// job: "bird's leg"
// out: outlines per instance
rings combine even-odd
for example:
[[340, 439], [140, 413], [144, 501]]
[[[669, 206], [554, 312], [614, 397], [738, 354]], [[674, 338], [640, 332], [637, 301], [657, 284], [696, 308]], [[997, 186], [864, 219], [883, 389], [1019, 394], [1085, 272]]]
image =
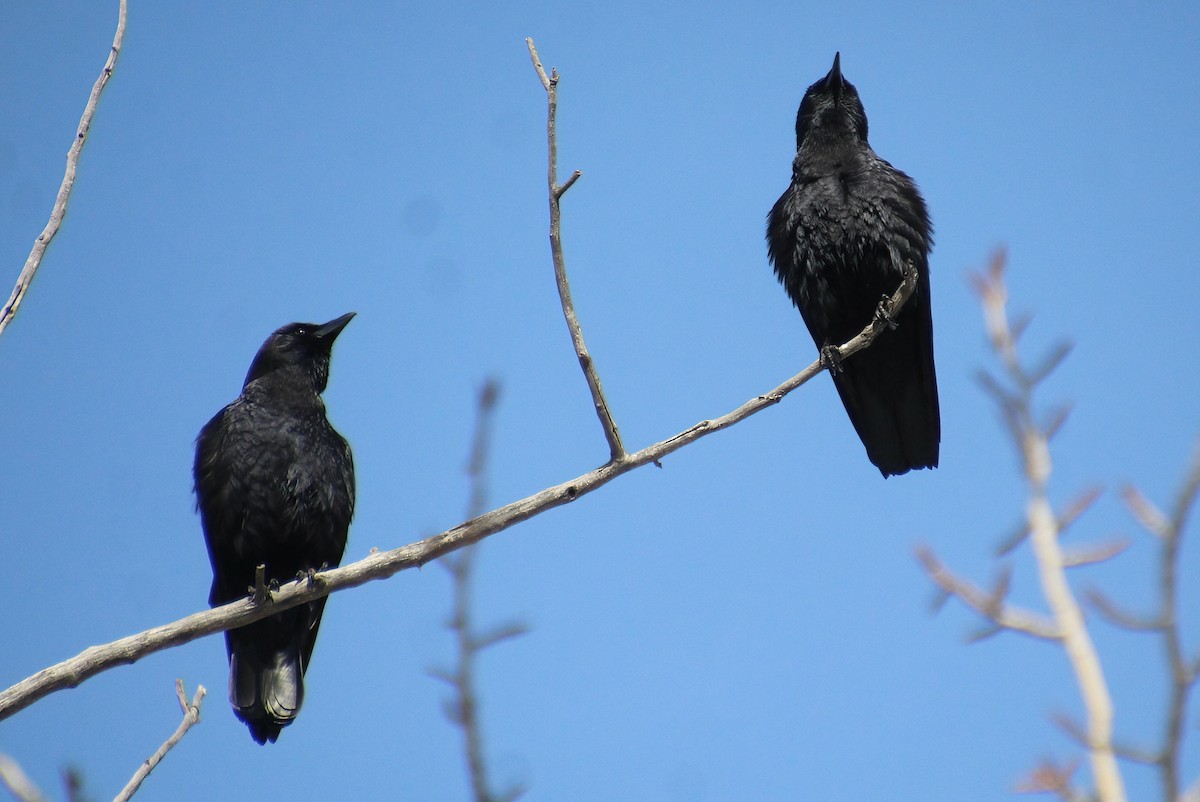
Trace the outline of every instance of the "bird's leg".
[[875, 313], [875, 319], [884, 322], [888, 328], [893, 330], [897, 328], [898, 324], [894, 316], [891, 297], [885, 294], [881, 299]]
[[820, 349], [820, 363], [822, 367], [827, 369], [833, 374], [841, 373], [843, 369], [841, 353], [838, 346], [827, 344]]
[[327, 562], [315, 569], [310, 567], [302, 570], [297, 573], [297, 580], [307, 580], [308, 586], [311, 588], [323, 583], [323, 580], [318, 579], [318, 572], [326, 570], [330, 567]]
[[[261, 564], [256, 567], [255, 574], [255, 584], [248, 589], [251, 593], [251, 603], [257, 606], [271, 600], [271, 593], [265, 580], [265, 565]], [[276, 581], [272, 579], [271, 583], [273, 589], [277, 589], [278, 585]]]

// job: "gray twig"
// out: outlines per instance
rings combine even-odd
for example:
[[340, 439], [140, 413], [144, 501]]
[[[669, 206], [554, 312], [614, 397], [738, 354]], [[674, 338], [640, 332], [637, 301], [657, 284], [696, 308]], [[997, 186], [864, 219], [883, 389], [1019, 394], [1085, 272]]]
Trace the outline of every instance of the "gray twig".
[[610, 461], [616, 463], [627, 457], [616, 423], [605, 395], [599, 375], [585, 343], [581, 326], [575, 311], [566, 272], [561, 235], [561, 198], [582, 174], [577, 169], [563, 185], [557, 184], [557, 157], [556, 122], [558, 73], [553, 69], [549, 75], [544, 70], [532, 39], [527, 37], [526, 42], [534, 68], [547, 94], [548, 112], [547, 130], [548, 146], [548, 193], [550, 213], [549, 236], [557, 286], [563, 313], [579, 363], [584, 373], [592, 398], [594, 408], [602, 426], [610, 451]]

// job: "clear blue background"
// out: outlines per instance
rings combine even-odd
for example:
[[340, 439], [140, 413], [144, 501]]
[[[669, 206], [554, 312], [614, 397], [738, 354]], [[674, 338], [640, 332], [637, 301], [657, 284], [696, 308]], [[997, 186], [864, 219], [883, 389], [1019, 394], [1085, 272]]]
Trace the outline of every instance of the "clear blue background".
[[[1010, 443], [974, 376], [991, 361], [967, 275], [1007, 244], [1014, 306], [1036, 314], [1024, 346], [1031, 356], [1068, 337], [1077, 348], [1044, 390], [1045, 405], [1072, 400], [1075, 410], [1056, 444], [1055, 498], [1061, 503], [1095, 482], [1111, 491], [1068, 538], [1072, 544], [1130, 533], [1137, 546], [1116, 563], [1073, 576], [1149, 610], [1154, 552], [1112, 492], [1131, 480], [1164, 506], [1174, 494], [1200, 427], [1197, 369], [1200, 6], [1069, 3], [661, 6], [619, 1], [527, 4], [133, 3], [124, 52], [85, 150], [68, 218], [1, 349], [0, 687], [84, 649], [203, 609], [210, 575], [190, 488], [193, 436], [235, 394], [261, 340], [282, 323], [360, 313], [337, 343], [327, 406], [356, 452], [360, 495], [347, 560], [433, 534], [461, 520], [476, 389], [487, 375], [502, 380], [489, 498], [497, 506], [594, 468], [608, 455], [558, 310], [546, 238], [544, 99], [522, 40], [533, 35], [546, 65], [561, 68], [561, 172], [585, 171], [565, 199], [564, 235], [577, 306], [627, 444], [638, 449], [771, 388], [814, 358], [812, 343], [766, 262], [763, 218], [790, 178], [795, 110], [806, 86], [827, 72], [835, 49], [865, 101], [876, 151], [918, 179], [937, 225], [932, 278], [944, 434], [941, 468], [884, 481], [868, 461], [825, 377], [775, 408], [486, 542], [479, 569], [478, 614], [483, 625], [522, 619], [533, 632], [486, 654], [479, 666], [486, 740], [497, 783], [525, 782], [529, 800], [1001, 800], [1041, 757], [1077, 754], [1046, 716], [1080, 707], [1062, 652], [1013, 635], [964, 646], [978, 622], [956, 605], [931, 618], [932, 589], [911, 555], [922, 541], [981, 583], [997, 572], [990, 553], [1022, 513], [1023, 491]], [[149, 780], [139, 799], [466, 799], [459, 734], [442, 716], [443, 687], [425, 672], [451, 660], [449, 576], [434, 564], [334, 598], [327, 612], [301, 717], [273, 746], [257, 747], [227, 707], [224, 645], [214, 636], [111, 671], [0, 723], [0, 743], [55, 797], [60, 766], [77, 765], [96, 799], [109, 798], [179, 722], [173, 679], [210, 688], [202, 721]], [[74, 129], [112, 38], [117, 2], [43, 2], [7, 7], [0, 39], [0, 259], [6, 294], [51, 208]], [[1136, 744], [1155, 743], [1164, 697], [1159, 646], [1097, 623], [1094, 628], [1116, 700], [1118, 734]], [[1195, 543], [1183, 555], [1189, 642], [1198, 640]], [[1038, 603], [1029, 553], [1018, 553], [1017, 600]], [[1158, 798], [1152, 772], [1126, 768], [1132, 799]], [[1200, 773], [1193, 709], [1187, 778]]]

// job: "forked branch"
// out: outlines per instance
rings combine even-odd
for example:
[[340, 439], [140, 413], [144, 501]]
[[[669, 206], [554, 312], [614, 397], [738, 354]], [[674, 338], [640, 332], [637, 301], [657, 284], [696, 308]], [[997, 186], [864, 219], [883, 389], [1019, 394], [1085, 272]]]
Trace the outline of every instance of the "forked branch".
[[548, 75], [542, 66], [532, 38], [527, 38], [526, 42], [533, 65], [547, 95], [548, 114], [547, 127], [548, 149], [548, 167], [547, 176], [549, 207], [549, 234], [552, 258], [561, 306], [577, 358], [585, 376], [596, 413], [601, 423], [610, 452], [610, 462], [619, 462], [627, 457], [616, 423], [605, 395], [599, 375], [585, 342], [581, 326], [575, 311], [566, 271], [561, 234], [561, 198], [582, 174], [577, 169], [563, 185], [557, 184], [557, 153], [556, 126], [558, 73], [554, 69]]

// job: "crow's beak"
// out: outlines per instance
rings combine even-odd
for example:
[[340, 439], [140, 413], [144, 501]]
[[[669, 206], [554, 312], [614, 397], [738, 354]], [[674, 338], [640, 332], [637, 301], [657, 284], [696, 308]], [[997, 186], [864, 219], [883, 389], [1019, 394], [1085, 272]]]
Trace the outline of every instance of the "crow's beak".
[[836, 95], [840, 95], [841, 90], [845, 85], [840, 66], [840, 51], [836, 53], [832, 68], [823, 80], [826, 89], [830, 90]]
[[335, 319], [323, 325], [314, 332], [314, 336], [320, 340], [326, 340], [331, 344], [356, 314], [355, 312], [350, 312]]

